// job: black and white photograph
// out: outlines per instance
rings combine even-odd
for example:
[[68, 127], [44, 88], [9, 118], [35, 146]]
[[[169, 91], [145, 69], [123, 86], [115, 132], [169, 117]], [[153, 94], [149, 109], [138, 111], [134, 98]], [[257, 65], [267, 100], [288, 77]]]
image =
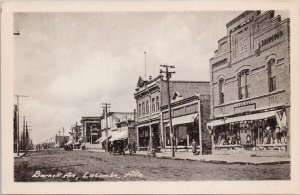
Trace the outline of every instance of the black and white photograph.
[[[253, 9], [245, 7], [230, 10], [180, 9], [147, 9], [91, 11], [32, 11], [16, 9], [11, 15], [11, 72], [5, 76], [3, 70], [1, 80], [2, 90], [9, 89], [11, 104], [4, 107], [10, 109], [2, 125], [8, 124], [9, 129], [3, 129], [10, 137], [5, 138], [9, 145], [2, 143], [2, 147], [8, 147], [12, 161], [9, 174], [13, 184], [32, 185], [83, 185], [92, 184], [100, 187], [103, 183], [116, 184], [129, 183], [133, 186], [151, 182], [163, 183], [168, 182], [255, 182], [292, 182], [292, 152], [296, 137], [291, 115], [294, 119], [292, 95], [298, 91], [291, 88], [294, 60], [291, 56], [293, 48], [293, 25], [291, 8], [278, 9], [272, 6]], [[2, 87], [9, 76], [11, 87]], [[262, 191], [268, 192], [268, 184]], [[1, 105], [6, 103], [3, 97]], [[5, 162], [2, 155], [2, 167]]]

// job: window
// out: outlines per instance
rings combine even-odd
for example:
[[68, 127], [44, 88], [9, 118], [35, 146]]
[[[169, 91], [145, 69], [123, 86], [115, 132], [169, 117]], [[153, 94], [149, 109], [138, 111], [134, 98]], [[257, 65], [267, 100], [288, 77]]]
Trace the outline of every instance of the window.
[[149, 101], [147, 99], [146, 104], [146, 114], [149, 114]]
[[143, 101], [142, 106], [142, 114], [144, 117], [145, 113], [145, 103]]
[[225, 103], [224, 102], [224, 79], [223, 78], [219, 80], [219, 104]]
[[139, 104], [138, 111], [138, 115], [140, 118], [141, 114], [141, 104]]
[[160, 108], [159, 101], [159, 97], [157, 95], [156, 100], [156, 111], [159, 111], [159, 106]]
[[155, 98], [152, 98], [152, 113], [156, 112], [155, 111]]
[[238, 89], [239, 95], [239, 99], [241, 99], [248, 98], [249, 96], [249, 90], [250, 86], [248, 82], [249, 76], [249, 69], [246, 69], [244, 70], [239, 73], [238, 74], [238, 85], [239, 91]]
[[268, 80], [269, 92], [272, 92], [276, 90], [276, 77], [274, 73], [275, 71], [274, 72], [275, 66], [275, 61], [276, 60], [273, 59], [269, 60], [268, 65]]

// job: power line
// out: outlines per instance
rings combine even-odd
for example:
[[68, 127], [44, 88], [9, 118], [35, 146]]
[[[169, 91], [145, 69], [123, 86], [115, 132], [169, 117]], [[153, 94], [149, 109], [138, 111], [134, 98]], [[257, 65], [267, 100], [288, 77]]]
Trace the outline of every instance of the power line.
[[28, 97], [30, 96], [22, 95], [16, 94], [18, 95], [14, 95], [17, 99], [17, 156], [19, 156], [19, 114], [20, 110], [19, 99], [21, 97]]
[[[106, 125], [106, 139], [107, 137], [106, 151], [108, 151], [108, 145], [109, 147], [108, 142], [108, 118], [107, 120], [108, 114], [108, 108], [110, 108], [111, 104], [109, 103], [102, 103], [102, 107], [105, 111], [105, 119], [106, 123], [105, 121]], [[92, 136], [92, 135], [90, 132], [91, 136]]]
[[169, 69], [174, 68], [176, 67], [172, 65], [160, 65], [160, 67], [164, 67], [165, 69], [165, 71], [161, 70], [160, 69], [160, 73], [165, 73], [166, 75], [167, 85], [168, 101], [168, 105], [169, 121], [170, 128], [171, 134], [170, 132], [171, 141], [172, 153], [172, 157], [175, 157], [174, 144], [174, 135], [172, 123], [171, 109], [170, 92], [169, 80], [170, 80], [172, 74], [175, 74], [175, 71], [169, 71]]

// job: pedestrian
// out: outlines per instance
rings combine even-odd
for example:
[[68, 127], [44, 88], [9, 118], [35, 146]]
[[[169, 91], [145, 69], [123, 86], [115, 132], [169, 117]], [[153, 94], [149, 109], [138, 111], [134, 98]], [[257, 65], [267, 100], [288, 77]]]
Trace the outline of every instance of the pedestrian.
[[266, 127], [267, 137], [267, 144], [271, 144], [272, 138], [272, 134], [270, 126], [268, 126]]
[[197, 145], [194, 139], [193, 138], [192, 145], [192, 152], [195, 156], [197, 152]]
[[112, 150], [113, 152], [113, 147], [111, 142], [109, 142], [108, 145], [108, 151], [111, 156]]
[[136, 143], [134, 142], [132, 147], [133, 151], [133, 153], [136, 153], [137, 150]]
[[127, 145], [130, 155], [132, 155], [132, 147], [131, 143], [128, 143], [128, 147]]

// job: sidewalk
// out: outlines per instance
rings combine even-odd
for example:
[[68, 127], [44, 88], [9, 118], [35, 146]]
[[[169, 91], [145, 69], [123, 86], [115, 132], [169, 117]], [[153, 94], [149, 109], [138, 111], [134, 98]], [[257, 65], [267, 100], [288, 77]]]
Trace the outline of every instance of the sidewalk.
[[[211, 163], [232, 164], [283, 164], [290, 163], [290, 158], [286, 157], [263, 157], [244, 155], [201, 155], [203, 156], [198, 155], [194, 155], [190, 152], [177, 152], [175, 153], [175, 157], [172, 157], [172, 153], [170, 152], [162, 152], [155, 155], [159, 158], [165, 158], [179, 160], [191, 160], [205, 162]], [[140, 155], [148, 155], [150, 154], [144, 151], [138, 151], [137, 154]]]
[[[172, 153], [169, 151], [165, 152], [156, 153], [156, 158], [170, 159], [179, 160], [188, 160], [204, 162], [210, 163], [227, 164], [257, 164], [255, 165], [262, 164], [286, 164], [290, 163], [290, 158], [288, 157], [275, 157], [267, 156], [269, 157], [264, 156], [264, 157], [245, 155], [201, 155], [203, 156], [198, 155], [194, 155], [190, 152], [176, 152], [174, 158], [172, 157]], [[152, 156], [146, 151], [137, 151], [138, 152], [134, 155]], [[106, 152], [104, 150], [94, 149], [88, 149], [88, 151], [98, 152], [102, 152], [102, 153]]]
[[17, 153], [14, 153], [14, 158], [19, 158], [25, 155], [25, 153], [19, 153], [19, 156], [17, 156]]

